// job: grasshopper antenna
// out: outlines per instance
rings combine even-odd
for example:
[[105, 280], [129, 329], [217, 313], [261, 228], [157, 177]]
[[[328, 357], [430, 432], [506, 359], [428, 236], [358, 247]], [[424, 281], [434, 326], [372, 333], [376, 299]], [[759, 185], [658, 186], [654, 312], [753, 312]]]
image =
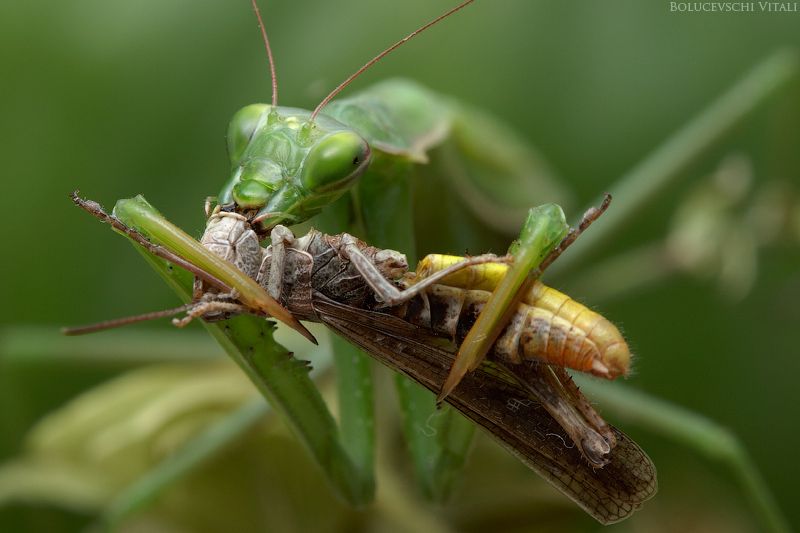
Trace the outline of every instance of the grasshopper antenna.
[[257, 4], [257, 0], [251, 0], [251, 3], [256, 16], [265, 46], [268, 57], [270, 70], [272, 89], [272, 106], [273, 108], [277, 106], [278, 98], [278, 90], [275, 64], [271, 48], [267, 33]]
[[360, 68], [339, 85], [329, 94], [320, 103], [311, 114], [310, 121], [313, 122], [318, 114], [330, 101], [359, 76], [391, 52], [414, 37], [446, 18], [462, 9], [473, 2], [475, 0], [465, 0], [460, 4], [422, 26], [380, 53]]
[[117, 319], [108, 320], [84, 326], [72, 327], [65, 327], [61, 329], [61, 333], [68, 336], [74, 336], [92, 333], [120, 327], [141, 322], [177, 315], [192, 308], [194, 304], [186, 304], [181, 306], [169, 309], [125, 317]]

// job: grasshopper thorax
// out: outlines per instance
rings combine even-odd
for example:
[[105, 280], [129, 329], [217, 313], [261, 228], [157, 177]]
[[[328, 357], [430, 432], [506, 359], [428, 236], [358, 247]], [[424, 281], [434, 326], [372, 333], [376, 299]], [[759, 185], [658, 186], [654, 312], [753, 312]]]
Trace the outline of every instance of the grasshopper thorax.
[[220, 211], [219, 205], [208, 219], [201, 243], [214, 254], [232, 263], [249, 277], [255, 279], [262, 261], [262, 250], [259, 242], [259, 238], [246, 217], [236, 213]]
[[248, 215], [256, 231], [263, 237], [273, 227], [279, 224], [289, 225], [309, 218], [343, 194], [351, 183], [367, 169], [370, 159], [370, 148], [366, 140], [350, 128], [327, 116], [319, 116], [311, 123], [310, 112], [301, 109], [254, 104], [243, 108], [234, 115], [228, 130], [228, 146], [232, 167], [231, 176], [219, 195], [219, 203], [227, 210]]

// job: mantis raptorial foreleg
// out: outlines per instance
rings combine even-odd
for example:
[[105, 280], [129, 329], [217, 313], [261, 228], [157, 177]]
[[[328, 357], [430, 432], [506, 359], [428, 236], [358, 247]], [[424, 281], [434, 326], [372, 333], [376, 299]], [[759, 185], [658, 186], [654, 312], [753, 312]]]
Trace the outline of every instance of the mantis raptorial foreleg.
[[98, 202], [80, 198], [77, 190], [71, 193], [71, 198], [76, 205], [101, 221], [110, 225], [119, 232], [125, 235], [143, 247], [150, 253], [186, 270], [221, 290], [230, 291], [230, 287], [224, 282], [206, 270], [198, 267], [164, 247], [153, 243], [140, 232], [119, 221], [117, 217], [108, 214]]
[[449, 375], [438, 398], [440, 402], [453, 390], [467, 372], [475, 369], [484, 358], [509, 320], [511, 314], [528, 288], [557, 257], [576, 240], [578, 236], [605, 212], [611, 202], [611, 196], [606, 194], [601, 206], [588, 209], [575, 229], [567, 227], [562, 209], [554, 204], [540, 206], [531, 210], [518, 240], [512, 246], [510, 252], [513, 256], [513, 265], [498, 284], [461, 346]]

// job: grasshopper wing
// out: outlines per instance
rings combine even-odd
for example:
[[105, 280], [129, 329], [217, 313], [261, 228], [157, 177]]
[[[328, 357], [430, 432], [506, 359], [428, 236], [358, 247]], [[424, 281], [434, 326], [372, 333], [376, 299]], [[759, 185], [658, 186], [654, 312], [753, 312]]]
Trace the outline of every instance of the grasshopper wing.
[[[561, 427], [529, 393], [517, 383], [509, 371], [485, 361], [477, 370], [466, 375], [446, 401], [487, 431], [514, 455], [560, 490], [601, 523], [606, 524], [623, 520], [655, 494], [657, 487], [655, 466], [641, 448], [622, 432], [613, 427], [617, 443], [611, 452], [609, 464], [596, 470], [585, 460], [576, 446], [566, 447], [570, 439]], [[453, 362], [454, 348], [445, 340], [391, 315], [346, 306], [315, 293], [314, 305], [322, 322], [339, 334], [391, 368], [408, 376], [435, 393], [439, 391]]]

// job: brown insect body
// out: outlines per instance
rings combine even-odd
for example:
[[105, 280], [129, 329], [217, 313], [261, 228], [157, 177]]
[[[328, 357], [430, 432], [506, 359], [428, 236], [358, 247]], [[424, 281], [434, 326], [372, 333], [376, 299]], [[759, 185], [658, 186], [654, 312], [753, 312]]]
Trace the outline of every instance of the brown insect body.
[[[273, 258], [274, 245], [261, 250], [255, 231], [251, 229], [246, 218], [238, 214], [218, 212], [210, 218], [202, 243], [216, 254], [228, 260], [255, 279], [298, 318], [319, 322], [320, 318], [313, 305], [315, 292], [344, 305], [391, 314], [452, 341], [458, 346], [469, 332], [487, 300], [496, 278], [503, 275], [504, 265], [490, 263], [468, 268], [448, 277], [396, 305], [387, 305], [374, 291], [375, 280], [391, 282], [398, 290], [409, 289], [444, 266], [431, 266], [443, 259], [451, 265], [464, 259], [445, 256], [430, 256], [422, 261], [415, 272], [410, 272], [404, 255], [394, 251], [376, 248], [348, 235], [326, 235], [314, 230], [297, 239], [288, 229], [280, 227], [272, 243], [280, 242], [277, 257]], [[497, 360], [517, 365], [524, 361], [535, 361], [562, 366], [608, 378], [626, 374], [629, 368], [630, 354], [626, 342], [615, 326], [602, 316], [537, 280], [522, 300], [489, 353]], [[373, 267], [372, 272], [366, 272], [351, 260], [352, 248]], [[283, 263], [279, 281], [269, 288], [273, 265], [275, 261]], [[196, 297], [208, 292], [208, 287], [196, 286]], [[225, 316], [207, 313], [205, 319]]]
[[[439, 291], [439, 282], [464, 269], [464, 264], [444, 268], [419, 280], [419, 270], [412, 275], [402, 254], [369, 246], [347, 234], [327, 235], [314, 231], [298, 239], [287, 229], [277, 225], [270, 235], [272, 245], [264, 250], [246, 217], [217, 210], [210, 214], [202, 243], [215, 254], [233, 263], [291, 310], [292, 317], [321, 322], [391, 368], [406, 375], [435, 393], [441, 390], [455, 360], [456, 344], [475, 317], [458, 315], [455, 339], [447, 325], [455, 321], [437, 310], [447, 309], [448, 297], [433, 296], [433, 304], [427, 294]], [[621, 521], [654, 495], [657, 489], [655, 466], [635, 442], [608, 424], [596, 413], [562, 366], [527, 360], [512, 365], [513, 357], [504, 356], [501, 341], [493, 349], [495, 357], [485, 360], [462, 380], [444, 400], [488, 432], [529, 467], [537, 472], [603, 524]], [[147, 239], [108, 214], [96, 203], [73, 196], [74, 201], [88, 212], [124, 232], [155, 255], [185, 267], [203, 281], [196, 281], [193, 303], [175, 309], [104, 322], [92, 326], [66, 329], [67, 334], [82, 334], [182, 312], [188, 315], [177, 322], [180, 326], [196, 318], [217, 320], [245, 312], [263, 316], [263, 311], [240, 302], [235, 290]], [[483, 267], [502, 265], [508, 258], [481, 255], [460, 263]], [[459, 298], [476, 300], [474, 312], [488, 291], [458, 291]], [[433, 312], [426, 327], [419, 319], [425, 307]], [[545, 309], [556, 300], [541, 299]]]
[[[635, 442], [608, 424], [597, 414], [562, 367], [545, 365], [533, 360], [516, 362], [502, 356], [502, 336], [494, 348], [495, 359], [484, 362], [476, 371], [469, 373], [446, 400], [464, 415], [488, 431], [514, 455], [561, 490], [601, 523], [612, 523], [624, 519], [657, 492], [655, 466]], [[434, 392], [440, 391], [454, 360], [457, 343], [469, 330], [489, 292], [436, 285], [401, 305], [386, 307], [376, 296], [369, 282], [351, 259], [347, 247], [353, 245], [376, 266], [382, 276], [405, 288], [410, 278], [405, 257], [397, 252], [376, 248], [344, 235], [328, 235], [312, 230], [286, 247], [281, 291], [278, 299], [298, 318], [321, 322], [389, 367], [404, 374]], [[266, 248], [258, 276], [261, 283], [268, 279], [275, 264], [273, 246]], [[454, 318], [441, 310], [454, 308], [453, 299], [469, 301], [472, 308]], [[528, 317], [530, 310], [524, 310], [516, 316]], [[450, 343], [454, 323], [456, 335]], [[423, 318], [429, 309], [427, 323]]]
[[[645, 452], [625, 434], [599, 420], [604, 429], [602, 437], [595, 431], [597, 420], [586, 420], [593, 416], [598, 417], [563, 368], [532, 362], [526, 362], [512, 367], [485, 360], [476, 370], [467, 374], [445, 401], [485, 430], [513, 455], [556, 487], [602, 524], [609, 524], [625, 519], [654, 495], [657, 490], [655, 466]], [[342, 305], [317, 293], [315, 305], [324, 324], [389, 367], [404, 374], [434, 393], [441, 389], [455, 358], [455, 346], [444, 346], [424, 329], [391, 315]], [[589, 456], [603, 448], [602, 457]], [[607, 439], [615, 443], [614, 447], [604, 446]]]
[[[422, 339], [439, 349], [446, 343], [455, 351], [472, 326], [491, 292], [435, 284], [435, 275], [447, 280], [445, 268], [425, 278], [430, 286], [424, 287], [417, 272], [410, 274], [405, 256], [397, 251], [375, 248], [347, 234], [326, 235], [314, 230], [299, 239], [283, 226], [276, 227], [271, 235], [272, 244], [259, 253], [253, 245], [258, 239], [244, 216], [216, 211], [210, 218], [202, 241], [204, 245], [250, 274], [297, 318], [325, 323], [336, 329], [337, 322], [330, 320], [330, 312], [320, 308], [320, 302], [330, 302], [341, 316], [352, 309], [372, 315], [372, 334], [383, 336], [382, 329], [398, 328], [392, 319], [399, 319], [406, 325], [403, 336]], [[584, 355], [593, 364], [597, 346], [591, 335], [598, 324], [612, 328], [616, 338], [622, 339], [614, 327], [603, 318], [558, 292], [538, 284], [526, 296], [525, 301], [544, 304], [539, 306], [522, 303], [490, 351], [494, 361], [508, 364], [512, 374], [523, 373], [522, 362], [555, 363], [561, 374], [553, 386], [562, 390], [578, 408], [565, 417], [570, 408], [561, 402], [558, 391], [543, 399], [538, 388], [530, 391], [560, 423], [586, 459], [596, 467], [606, 466], [615, 443], [613, 432], [582, 396], [562, 368], [570, 356], [577, 367], [579, 362], [570, 354]], [[201, 285], [196, 286], [196, 300], [210, 302], [193, 314], [208, 319], [221, 319], [230, 316], [231, 303], [213, 301], [215, 295]], [[474, 268], [496, 267], [501, 258], [485, 256], [487, 260]], [[581, 328], [586, 326], [579, 318], [584, 315], [593, 316], [588, 334]]]

